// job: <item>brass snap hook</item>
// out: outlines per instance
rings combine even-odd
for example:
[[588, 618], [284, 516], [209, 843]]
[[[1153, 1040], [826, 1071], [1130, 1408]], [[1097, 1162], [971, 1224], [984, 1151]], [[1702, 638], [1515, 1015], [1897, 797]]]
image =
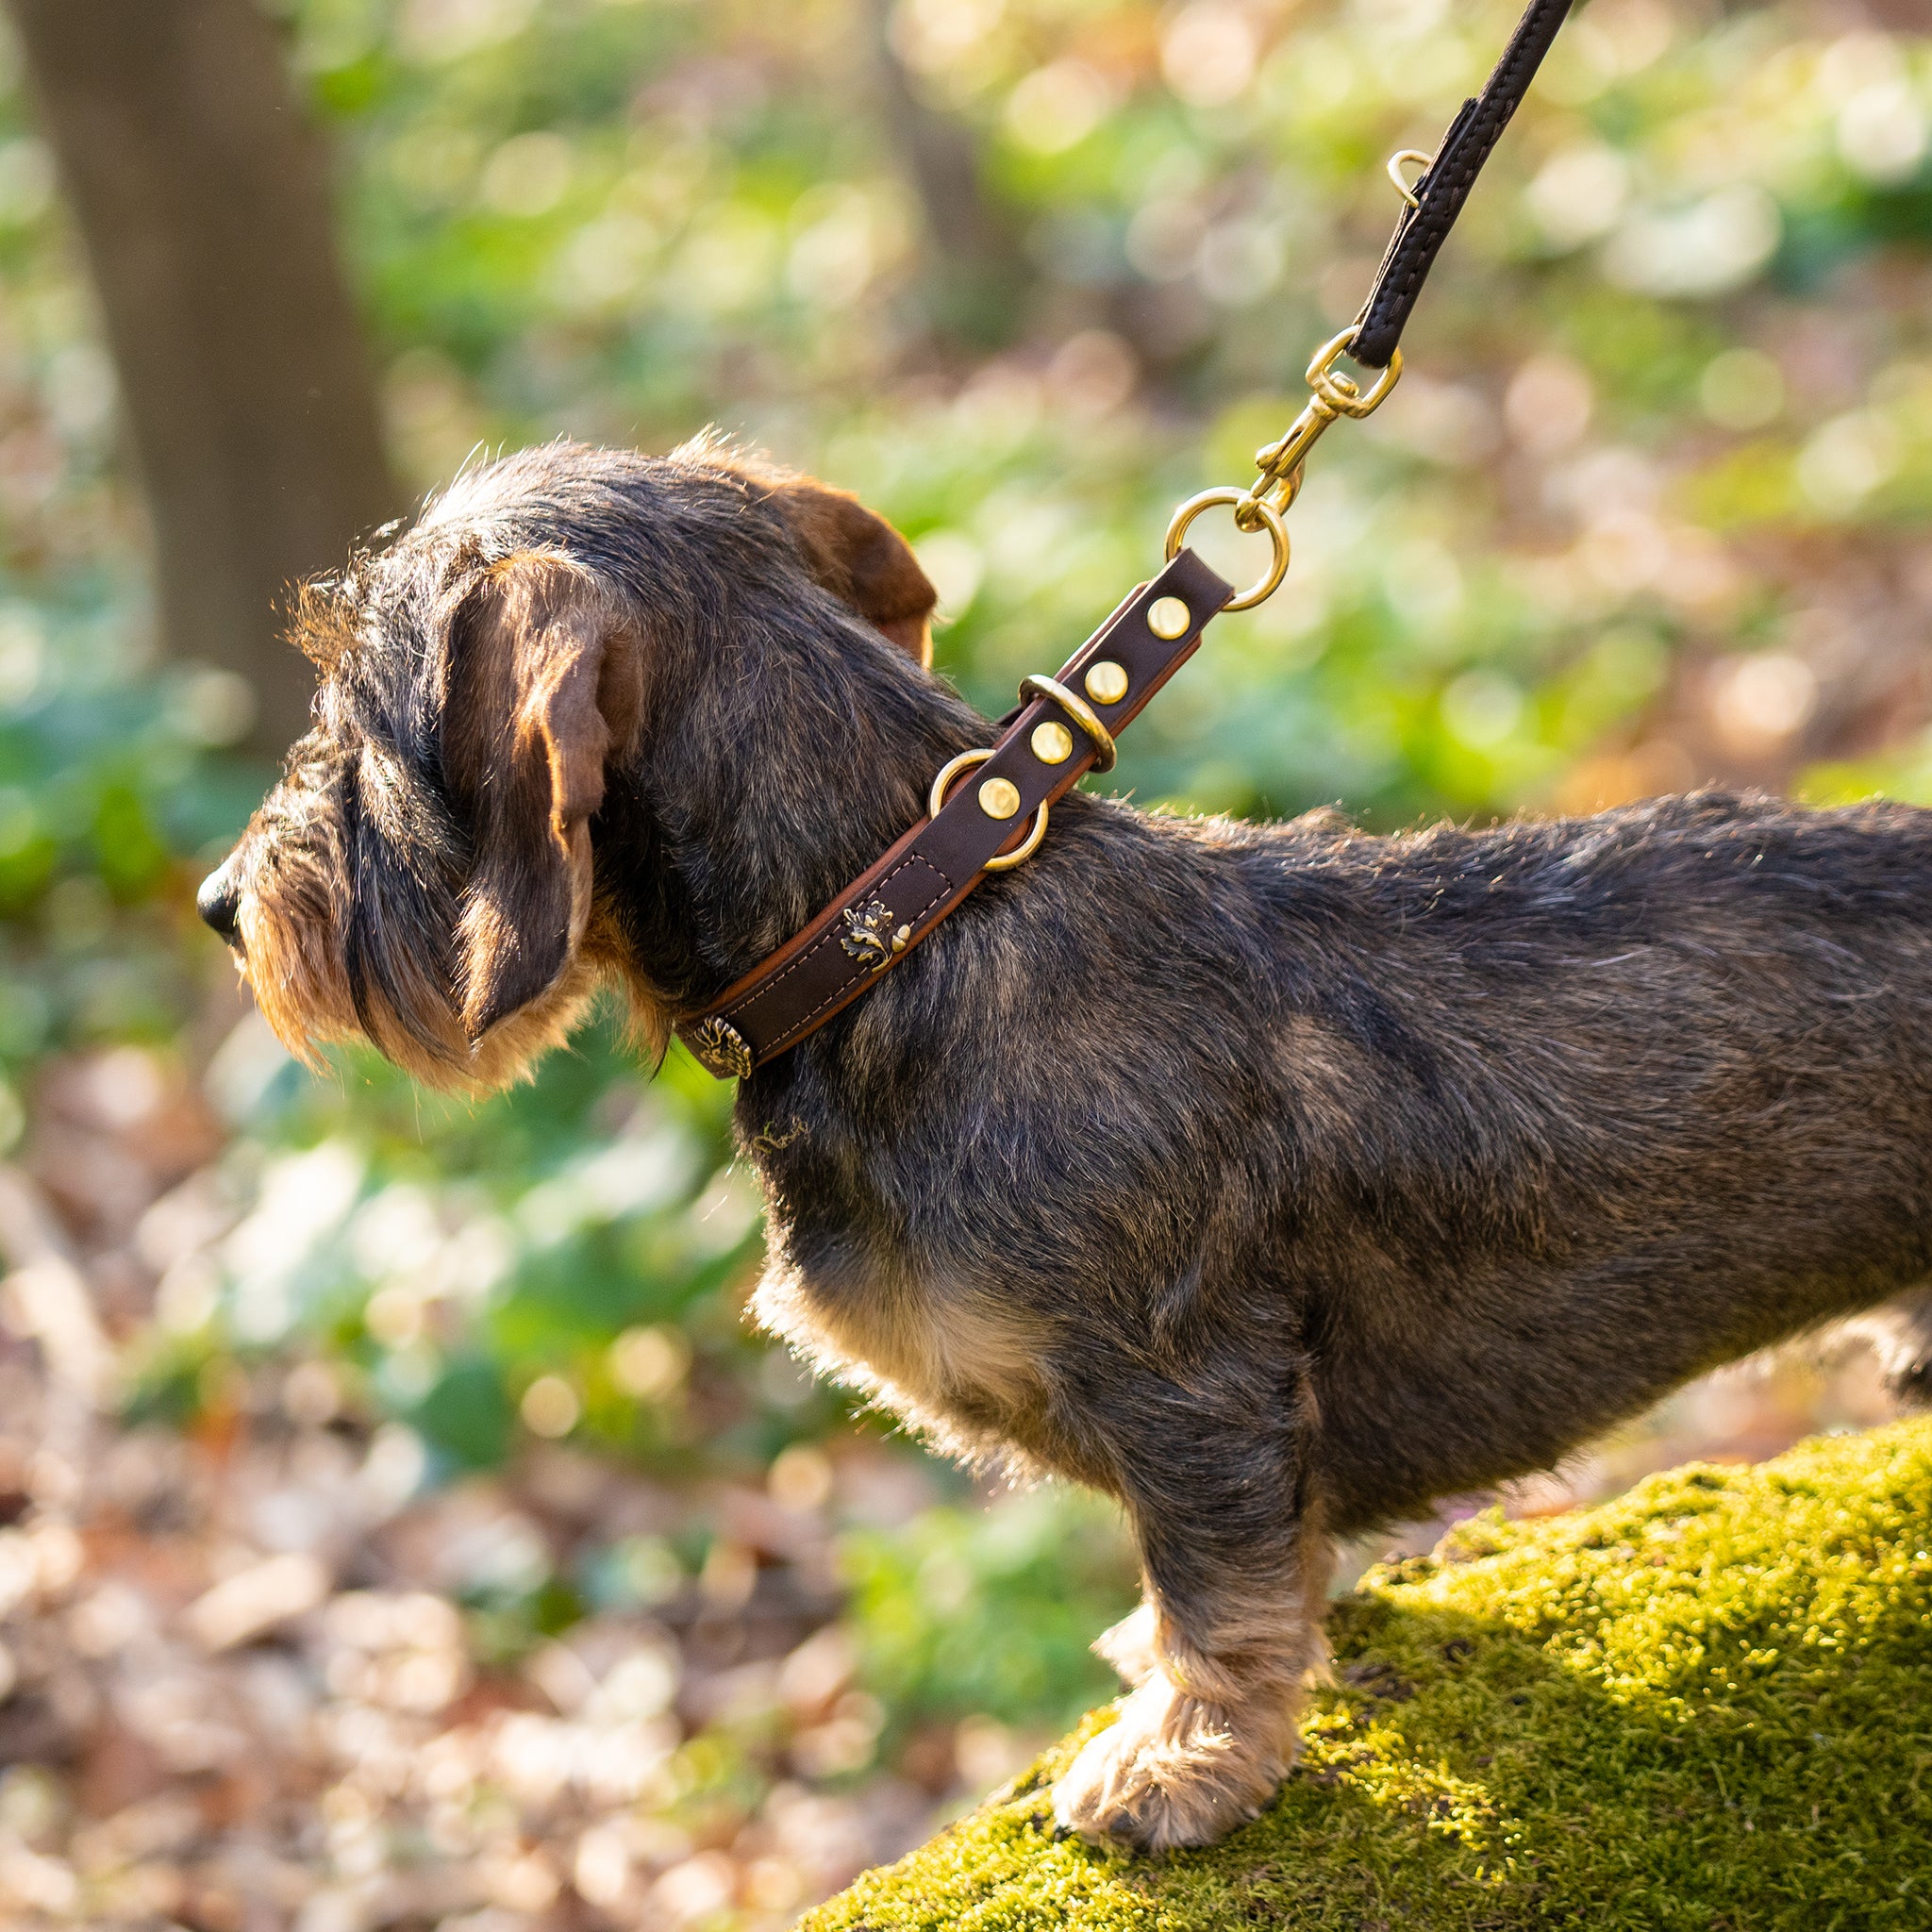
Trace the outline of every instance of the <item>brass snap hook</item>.
[[1354, 419], [1363, 419], [1378, 408], [1401, 377], [1402, 357], [1399, 348], [1391, 353], [1390, 360], [1365, 392], [1350, 375], [1335, 374], [1333, 365], [1354, 341], [1359, 325], [1351, 325], [1318, 348], [1306, 372], [1306, 381], [1317, 398], [1332, 410]]
[[1188, 528], [1206, 508], [1225, 504], [1232, 508], [1237, 527], [1251, 534], [1266, 527], [1274, 550], [1269, 573], [1222, 608], [1231, 612], [1255, 607], [1274, 592], [1287, 573], [1291, 546], [1281, 513], [1299, 492], [1303, 466], [1307, 453], [1328, 425], [1341, 417], [1363, 419], [1379, 407], [1401, 377], [1403, 360], [1397, 348], [1365, 391], [1354, 377], [1333, 367], [1357, 338], [1359, 323], [1341, 330], [1318, 348], [1305, 374], [1311, 397], [1283, 438], [1257, 452], [1257, 482], [1247, 491], [1225, 486], [1202, 492], [1179, 506], [1168, 528], [1164, 553], [1170, 561], [1177, 556]]

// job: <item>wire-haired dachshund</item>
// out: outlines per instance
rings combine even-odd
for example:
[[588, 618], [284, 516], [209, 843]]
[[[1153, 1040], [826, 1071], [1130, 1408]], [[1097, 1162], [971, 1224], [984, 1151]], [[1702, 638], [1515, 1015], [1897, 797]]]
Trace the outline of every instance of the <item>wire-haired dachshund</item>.
[[[1319, 1655], [1330, 1539], [1421, 1513], [1431, 1498], [1541, 1469], [1689, 1377], [1807, 1327], [1894, 1299], [1891, 1366], [1902, 1386], [1924, 1378], [1932, 1229], [1932, 814], [1890, 804], [1825, 811], [1707, 793], [1562, 821], [1367, 837], [1327, 812], [1272, 826], [1157, 813], [1075, 791], [1030, 861], [992, 878], [860, 1001], [740, 1085], [736, 1126], [769, 1204], [760, 1322], [951, 1453], [1075, 1478], [1119, 1498], [1140, 1542], [1146, 1601], [1099, 1644], [1135, 1688], [1057, 1787], [1060, 1821], [1154, 1848], [1208, 1842], [1265, 1803], [1294, 1751], [1297, 1689]], [[622, 991], [645, 1053], [783, 942], [921, 816], [932, 774], [990, 725], [923, 662], [933, 592], [903, 541], [847, 495], [702, 443], [661, 458], [556, 443], [466, 475], [408, 531], [302, 596], [297, 637], [322, 667], [314, 725], [200, 906], [242, 957], [262, 1010], [291, 1048], [358, 1033], [430, 1083], [494, 1088], [563, 1036], [600, 983]]]

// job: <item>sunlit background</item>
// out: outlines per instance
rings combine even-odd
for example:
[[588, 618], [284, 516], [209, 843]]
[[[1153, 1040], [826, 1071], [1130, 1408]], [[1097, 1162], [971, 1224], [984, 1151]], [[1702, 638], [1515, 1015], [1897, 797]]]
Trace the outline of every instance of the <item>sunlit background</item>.
[[[653, 1082], [598, 1030], [517, 1094], [475, 1108], [431, 1100], [364, 1058], [314, 1080], [252, 1018], [190, 900], [266, 782], [250, 677], [198, 662], [154, 615], [146, 519], [84, 257], [12, 52], [0, 60], [0, 1232], [10, 1263], [0, 1389], [0, 1897], [12, 1923], [508, 1932], [522, 1926], [773, 1927], [1005, 1777], [1110, 1685], [1084, 1644], [1131, 1599], [1132, 1565], [1109, 1509], [1062, 1491], [991, 1498], [805, 1379], [741, 1320], [758, 1254], [758, 1204], [726, 1142], [726, 1092], [679, 1056]], [[1069, 0], [281, 0], [287, 66], [330, 147], [339, 245], [363, 314], [392, 466], [412, 497], [484, 452], [559, 433], [662, 449], [712, 422], [860, 493], [909, 534], [942, 597], [938, 666], [991, 714], [1152, 570], [1172, 503], [1250, 467], [1298, 409], [1308, 351], [1356, 312], [1397, 208], [1383, 158], [1434, 142], [1514, 22], [1491, 0], [1201, 0], [1173, 8]], [[1932, 45], [1913, 0], [1591, 0], [1566, 30], [1457, 231], [1406, 342], [1410, 373], [1373, 422], [1328, 435], [1295, 510], [1290, 583], [1259, 614], [1224, 620], [1124, 748], [1114, 782], [1144, 801], [1262, 815], [1337, 802], [1367, 824], [1590, 808], [1706, 781], [1931, 800]], [[1732, 1373], [1507, 1500], [1553, 1510], [1692, 1454], [1749, 1456], [1884, 1413], [1867, 1361]]]

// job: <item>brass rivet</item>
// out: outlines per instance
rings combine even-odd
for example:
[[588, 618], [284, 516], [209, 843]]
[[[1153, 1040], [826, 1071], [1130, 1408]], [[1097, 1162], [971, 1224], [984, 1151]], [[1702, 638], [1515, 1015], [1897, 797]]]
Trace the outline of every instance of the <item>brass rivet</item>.
[[1058, 722], [1047, 721], [1037, 725], [1031, 735], [1030, 741], [1033, 752], [1042, 762], [1056, 765], [1066, 760], [1072, 755], [1073, 740], [1069, 728]]
[[1021, 795], [1016, 786], [1009, 780], [1003, 777], [992, 777], [982, 783], [978, 791], [978, 798], [981, 808], [990, 818], [1005, 821], [1016, 815], [1021, 806]]
[[1191, 613], [1181, 599], [1170, 595], [1157, 599], [1146, 611], [1146, 622], [1149, 629], [1155, 636], [1167, 641], [1176, 640], [1186, 635], [1192, 624]]
[[1118, 702], [1126, 694], [1130, 680], [1127, 673], [1122, 665], [1110, 659], [1102, 659], [1091, 666], [1085, 675], [1084, 684], [1087, 694], [1097, 703], [1110, 705]]

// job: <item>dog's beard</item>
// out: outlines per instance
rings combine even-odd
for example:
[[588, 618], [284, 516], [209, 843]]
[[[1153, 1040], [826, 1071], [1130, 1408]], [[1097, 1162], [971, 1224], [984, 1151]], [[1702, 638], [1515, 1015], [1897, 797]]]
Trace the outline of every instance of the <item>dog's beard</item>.
[[311, 893], [286, 891], [281, 897], [245, 895], [241, 913], [245, 977], [264, 1019], [292, 1055], [314, 1071], [324, 1068], [323, 1047], [362, 1040], [404, 1072], [440, 1091], [475, 1094], [495, 1091], [529, 1077], [535, 1062], [551, 1048], [563, 1043], [603, 987], [618, 991], [625, 1010], [628, 1043], [653, 1069], [661, 1061], [670, 1040], [671, 1015], [663, 999], [627, 963], [608, 934], [595, 921], [552, 987], [472, 1042], [464, 1030], [453, 991], [409, 951], [384, 959], [383, 990], [365, 984], [359, 1001], [353, 991], [341, 929], [335, 920], [299, 903]]
[[278, 879], [279, 892], [271, 898], [252, 890], [243, 893], [238, 914], [242, 973], [264, 1019], [290, 1052], [309, 1068], [319, 1070], [322, 1043], [354, 1037], [359, 1030], [339, 936], [334, 929], [325, 885], [308, 867]]

